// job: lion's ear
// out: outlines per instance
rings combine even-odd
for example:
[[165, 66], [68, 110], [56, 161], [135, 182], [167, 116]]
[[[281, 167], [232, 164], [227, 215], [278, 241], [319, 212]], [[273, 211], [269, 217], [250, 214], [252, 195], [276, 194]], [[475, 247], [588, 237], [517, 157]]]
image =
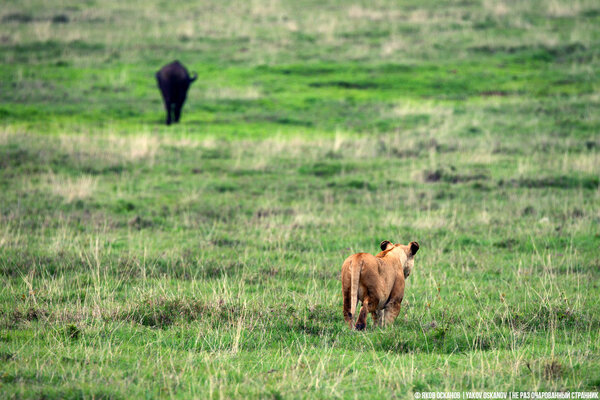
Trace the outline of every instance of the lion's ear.
[[390, 246], [394, 246], [393, 245], [390, 241], [386, 240], [385, 240], [381, 242], [380, 245], [381, 250], [383, 251], [387, 250]]
[[419, 245], [418, 243], [413, 241], [413, 242], [410, 243], [410, 250], [412, 255], [415, 255], [419, 249]]

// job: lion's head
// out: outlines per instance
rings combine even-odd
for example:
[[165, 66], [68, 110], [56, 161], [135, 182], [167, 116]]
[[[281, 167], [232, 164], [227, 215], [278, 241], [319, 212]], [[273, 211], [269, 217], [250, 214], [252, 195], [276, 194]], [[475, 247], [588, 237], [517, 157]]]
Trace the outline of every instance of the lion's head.
[[407, 278], [410, 274], [414, 266], [414, 255], [418, 252], [419, 248], [419, 244], [415, 241], [411, 242], [407, 245], [399, 244], [394, 244], [387, 240], [381, 241], [380, 247], [384, 255], [390, 253], [397, 255], [400, 259], [402, 263], [403, 267], [404, 277]]

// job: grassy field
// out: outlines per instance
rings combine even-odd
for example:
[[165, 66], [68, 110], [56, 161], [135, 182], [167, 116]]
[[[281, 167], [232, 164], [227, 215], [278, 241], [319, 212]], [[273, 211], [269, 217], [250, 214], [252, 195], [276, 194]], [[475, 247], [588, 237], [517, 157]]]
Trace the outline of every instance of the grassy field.
[[[0, 16], [0, 398], [412, 398], [414, 392], [437, 390], [600, 390], [600, 5], [595, 1], [315, 1], [269, 0], [202, 2], [4, 0]], [[342, 260], [356, 251], [376, 252], [383, 239], [421, 244], [399, 319], [391, 326], [352, 333], [343, 323], [340, 275]], [[199, 76], [190, 91], [180, 125], [167, 127], [153, 72], [176, 58]]]

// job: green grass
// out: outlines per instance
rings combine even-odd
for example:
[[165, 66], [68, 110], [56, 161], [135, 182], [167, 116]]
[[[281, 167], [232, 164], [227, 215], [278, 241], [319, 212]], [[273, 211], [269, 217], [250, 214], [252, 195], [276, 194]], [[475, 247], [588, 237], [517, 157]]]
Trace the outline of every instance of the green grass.
[[[294, 1], [208, 2], [77, 2], [65, 0], [52, 5], [39, 1], [5, 1], [0, 16], [0, 398], [411, 398], [414, 391], [461, 391], [600, 390], [600, 135], [600, 7], [593, 1], [333, 2]], [[421, 243], [400, 316], [392, 326], [351, 333], [343, 323], [340, 272], [342, 261], [356, 251], [376, 252], [383, 239]], [[197, 74], [179, 125], [167, 127], [153, 72], [176, 57]]]

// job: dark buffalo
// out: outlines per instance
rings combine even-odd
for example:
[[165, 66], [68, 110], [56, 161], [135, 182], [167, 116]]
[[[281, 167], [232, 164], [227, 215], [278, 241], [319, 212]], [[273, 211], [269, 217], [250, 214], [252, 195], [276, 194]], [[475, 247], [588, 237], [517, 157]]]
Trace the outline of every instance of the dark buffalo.
[[161, 91], [167, 113], [166, 124], [170, 125], [172, 121], [179, 122], [181, 111], [186, 98], [187, 92], [191, 83], [198, 77], [195, 73], [191, 78], [185, 67], [179, 61], [175, 61], [166, 65], [155, 74]]

